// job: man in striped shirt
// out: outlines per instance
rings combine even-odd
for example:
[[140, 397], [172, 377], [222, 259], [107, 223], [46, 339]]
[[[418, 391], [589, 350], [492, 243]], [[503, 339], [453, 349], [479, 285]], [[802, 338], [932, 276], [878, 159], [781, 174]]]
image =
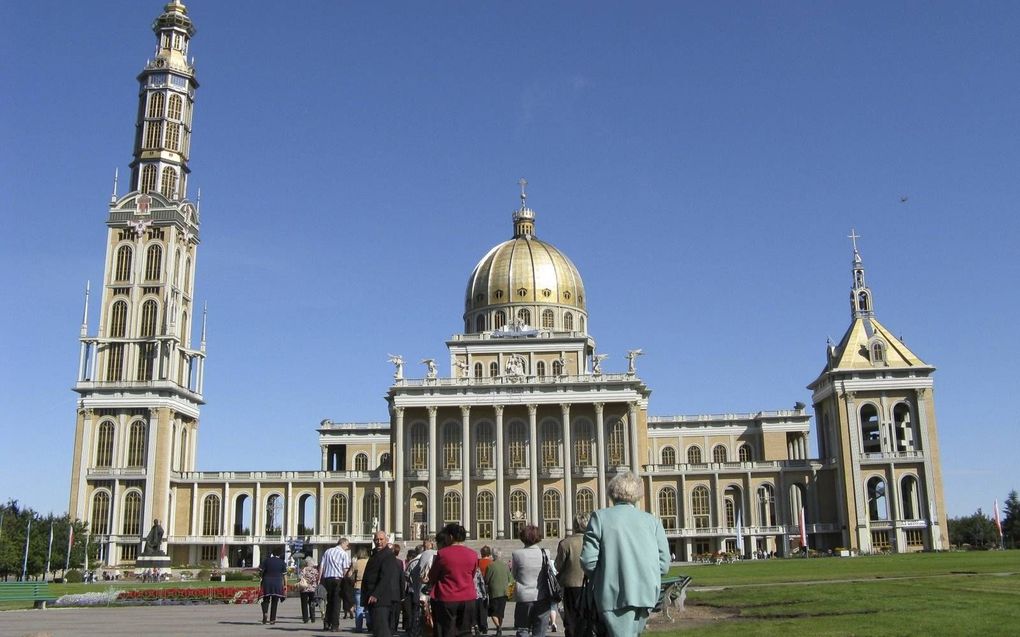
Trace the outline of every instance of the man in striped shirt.
[[319, 568], [320, 578], [327, 591], [326, 613], [324, 615], [324, 630], [339, 631], [338, 622], [339, 622], [341, 581], [351, 566], [351, 560], [349, 550], [349, 541], [345, 536], [338, 540], [337, 544], [324, 552], [320, 561]]

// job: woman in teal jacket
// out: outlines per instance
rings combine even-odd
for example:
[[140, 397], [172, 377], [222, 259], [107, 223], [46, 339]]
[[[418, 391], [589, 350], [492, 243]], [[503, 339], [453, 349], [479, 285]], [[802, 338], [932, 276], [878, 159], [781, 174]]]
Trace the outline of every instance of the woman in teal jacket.
[[607, 488], [607, 493], [614, 506], [593, 512], [584, 538], [580, 560], [582, 568], [592, 578], [596, 605], [610, 637], [628, 637], [640, 634], [644, 628], [651, 610], [658, 600], [662, 575], [668, 572], [670, 561], [669, 549], [662, 523], [653, 516], [636, 508], [635, 503], [642, 497], [643, 487], [641, 480], [631, 473], [622, 473], [612, 479]]

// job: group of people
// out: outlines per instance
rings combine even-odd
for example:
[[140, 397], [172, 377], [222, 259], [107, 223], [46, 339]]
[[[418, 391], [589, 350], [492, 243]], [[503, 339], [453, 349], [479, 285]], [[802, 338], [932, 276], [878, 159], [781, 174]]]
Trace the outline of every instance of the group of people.
[[[629, 472], [617, 475], [606, 488], [613, 506], [574, 517], [574, 534], [560, 541], [554, 555], [539, 546], [543, 538], [537, 525], [524, 526], [518, 535], [524, 547], [514, 550], [508, 561], [488, 546], [478, 553], [465, 545], [466, 531], [460, 524], [450, 524], [400, 559], [400, 545], [391, 544], [385, 531], [374, 533], [372, 553], [353, 560], [346, 537], [324, 552], [317, 566], [309, 557], [300, 573], [302, 620], [313, 622], [317, 596], [325, 598], [324, 630], [338, 632], [342, 606], [346, 618], [353, 612], [356, 633], [369, 629], [375, 637], [393, 637], [401, 627], [409, 637], [459, 637], [488, 632], [490, 621], [497, 637], [502, 637], [506, 603], [512, 598], [515, 603], [513, 622], [515, 637], [545, 637], [561, 600], [566, 637], [622, 637], [640, 634], [659, 597], [661, 578], [668, 570], [671, 556], [660, 520], [634, 506], [644, 492], [641, 480]], [[275, 623], [277, 602], [284, 597], [285, 562], [275, 555], [263, 560], [263, 623]], [[346, 598], [353, 588], [353, 609]]]

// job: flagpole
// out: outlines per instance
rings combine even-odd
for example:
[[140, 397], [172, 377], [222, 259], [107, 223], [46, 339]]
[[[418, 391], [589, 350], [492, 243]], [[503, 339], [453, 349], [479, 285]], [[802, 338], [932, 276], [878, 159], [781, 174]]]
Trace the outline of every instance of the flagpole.
[[50, 529], [48, 547], [47, 554], [46, 565], [44, 573], [44, 581], [45, 581], [50, 571], [51, 557], [52, 553], [53, 535], [53, 522], [51, 517], [50, 525]]
[[998, 530], [1000, 537], [1000, 548], [1004, 551], [1004, 536], [1001, 523], [998, 502], [995, 498], [993, 512], [994, 510], [994, 520]]
[[86, 538], [85, 548], [84, 561], [83, 576], [88, 570], [88, 552], [90, 536], [90, 533], [87, 533]]
[[31, 529], [32, 522], [32, 518], [29, 517], [26, 533], [26, 538], [23, 559], [23, 564], [21, 576], [21, 581], [26, 581], [27, 569], [27, 562]]
[[68, 519], [69, 523], [69, 534], [67, 550], [66, 554], [64, 571], [64, 575], [66, 578], [66, 573], [69, 568], [70, 557], [73, 545], [73, 541], [74, 531], [73, 522]]

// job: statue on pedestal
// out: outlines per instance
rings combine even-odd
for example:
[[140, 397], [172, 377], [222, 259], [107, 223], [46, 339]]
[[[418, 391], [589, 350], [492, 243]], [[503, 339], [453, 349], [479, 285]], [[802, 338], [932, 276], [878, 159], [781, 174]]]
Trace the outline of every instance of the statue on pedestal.
[[153, 524], [149, 532], [144, 538], [145, 546], [141, 556], [166, 556], [166, 553], [159, 549], [164, 536], [164, 530], [158, 519], [154, 519]]

